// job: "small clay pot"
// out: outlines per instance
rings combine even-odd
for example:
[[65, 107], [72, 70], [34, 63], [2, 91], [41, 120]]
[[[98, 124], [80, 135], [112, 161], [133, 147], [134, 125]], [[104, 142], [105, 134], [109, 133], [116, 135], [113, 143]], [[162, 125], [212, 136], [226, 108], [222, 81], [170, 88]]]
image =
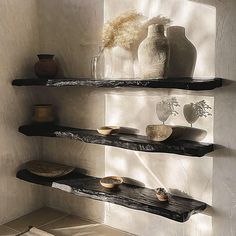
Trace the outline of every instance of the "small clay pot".
[[34, 110], [33, 121], [37, 123], [50, 123], [54, 121], [55, 120], [53, 112], [53, 106], [50, 104], [36, 104], [38, 105], [34, 105]]
[[55, 55], [47, 54], [39, 54], [38, 56], [39, 60], [35, 65], [35, 74], [40, 78], [53, 78], [57, 75], [58, 71], [58, 67], [56, 62], [53, 60], [54, 56]]

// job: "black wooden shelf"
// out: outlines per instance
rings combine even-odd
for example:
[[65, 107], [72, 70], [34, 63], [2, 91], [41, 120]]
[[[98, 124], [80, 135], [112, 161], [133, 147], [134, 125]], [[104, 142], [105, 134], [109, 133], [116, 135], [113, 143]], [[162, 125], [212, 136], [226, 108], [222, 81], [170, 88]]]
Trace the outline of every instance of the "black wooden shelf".
[[136, 135], [118, 134], [105, 136], [100, 134], [95, 130], [82, 129], [59, 126], [53, 125], [26, 125], [19, 128], [19, 132], [20, 132], [28, 136], [35, 136], [54, 137], [69, 138], [77, 140], [88, 143], [112, 146], [136, 151], [151, 152], [155, 152], [170, 153], [182, 155], [201, 157], [210, 152], [214, 151], [214, 145], [207, 143], [201, 143], [193, 141], [181, 140], [161, 142], [157, 142], [148, 140], [146, 136]]
[[120, 88], [125, 87], [130, 88], [134, 87], [145, 88], [171, 88], [175, 89], [196, 90], [211, 90], [222, 86], [222, 78], [196, 78], [180, 77], [178, 78], [152, 79], [148, 80], [135, 80], [137, 79], [131, 80], [93, 80], [89, 79], [79, 78], [71, 79], [73, 78], [53, 79], [41, 79], [37, 78], [29, 79], [17, 79], [12, 81], [12, 85], [17, 86], [45, 86], [52, 87], [75, 86], [85, 86], [92, 87], [115, 88]]
[[196, 200], [169, 195], [169, 202], [160, 202], [156, 196], [154, 190], [147, 188], [126, 184], [122, 184], [118, 189], [109, 190], [101, 186], [99, 182], [101, 178], [97, 178], [81, 174], [76, 170], [66, 176], [57, 178], [48, 178], [35, 175], [24, 169], [19, 171], [17, 174], [17, 178], [33, 183], [47, 186], [57, 188], [62, 190], [79, 196], [112, 203], [133, 209], [147, 212], [162, 216], [179, 222], [185, 222], [194, 214], [199, 213], [206, 209], [207, 204]]

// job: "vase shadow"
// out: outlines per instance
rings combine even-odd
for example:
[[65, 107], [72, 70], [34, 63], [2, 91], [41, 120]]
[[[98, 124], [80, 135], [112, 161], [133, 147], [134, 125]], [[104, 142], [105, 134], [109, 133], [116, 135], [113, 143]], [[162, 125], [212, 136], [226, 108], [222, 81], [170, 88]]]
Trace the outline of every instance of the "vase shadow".
[[174, 137], [174, 140], [177, 139], [193, 141], [199, 142], [203, 140], [207, 135], [207, 131], [206, 130], [192, 127], [182, 126], [173, 126], [174, 129], [176, 134], [176, 137]]
[[167, 38], [169, 43], [170, 51], [169, 64], [167, 76], [170, 77], [193, 77], [194, 72], [196, 63], [197, 55], [197, 51], [194, 45], [189, 41], [185, 35], [185, 28], [180, 26], [172, 26], [167, 29]]

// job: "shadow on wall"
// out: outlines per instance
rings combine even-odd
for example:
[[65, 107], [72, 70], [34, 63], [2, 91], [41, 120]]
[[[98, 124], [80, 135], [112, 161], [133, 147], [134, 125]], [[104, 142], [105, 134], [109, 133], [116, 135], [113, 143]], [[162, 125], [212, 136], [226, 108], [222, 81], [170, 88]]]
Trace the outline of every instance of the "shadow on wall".
[[185, 35], [185, 28], [180, 26], [172, 26], [167, 29], [167, 37], [169, 42], [170, 50], [170, 55], [168, 73], [168, 77], [192, 77], [193, 75], [196, 63], [197, 55], [197, 51], [194, 45], [189, 41]]
[[188, 0], [191, 2], [195, 2], [200, 4], [204, 4], [210, 6], [214, 6], [215, 8], [218, 3], [219, 2], [221, 1], [211, 0]]

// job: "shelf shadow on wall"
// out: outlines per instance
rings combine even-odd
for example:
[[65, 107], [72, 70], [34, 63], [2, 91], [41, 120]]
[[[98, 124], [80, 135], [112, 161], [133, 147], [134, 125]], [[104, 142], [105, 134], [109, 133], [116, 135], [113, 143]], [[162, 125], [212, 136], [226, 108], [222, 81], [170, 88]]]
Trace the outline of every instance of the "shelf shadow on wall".
[[180, 26], [172, 26], [167, 29], [167, 36], [170, 48], [170, 55], [168, 72], [167, 76], [170, 77], [192, 77], [194, 72], [196, 63], [197, 55], [197, 51], [194, 45], [189, 41], [185, 35], [185, 28]]
[[223, 88], [227, 86], [228, 87], [229, 86], [233, 86], [234, 85], [235, 86], [236, 85], [236, 81], [227, 79], [223, 79], [222, 81], [223, 85]]
[[213, 216], [214, 215], [215, 216], [217, 211], [211, 206], [207, 204], [207, 208], [202, 212], [201, 213], [208, 216]]
[[[178, 189], [173, 189], [171, 188], [169, 189], [171, 193], [172, 194], [176, 196], [179, 196], [185, 198], [194, 199], [193, 197], [185, 192]], [[205, 215], [212, 216], [213, 216], [213, 215], [215, 212], [216, 211], [212, 208], [213, 207], [207, 204], [207, 208], [202, 212], [201, 213]]]
[[193, 197], [185, 192], [178, 189], [169, 188], [170, 193], [174, 195], [186, 198], [193, 199]]

